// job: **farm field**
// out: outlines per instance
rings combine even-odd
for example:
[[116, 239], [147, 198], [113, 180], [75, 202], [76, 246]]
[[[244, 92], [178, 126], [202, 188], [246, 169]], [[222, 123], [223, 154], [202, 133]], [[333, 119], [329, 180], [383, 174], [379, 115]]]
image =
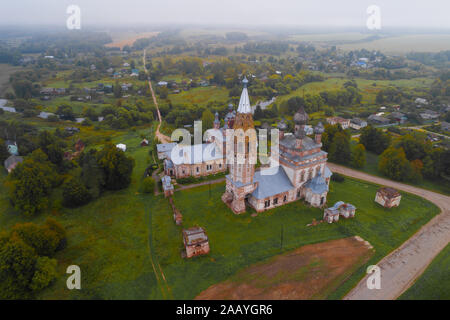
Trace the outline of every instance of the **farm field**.
[[170, 94], [169, 97], [173, 105], [178, 105], [188, 103], [192, 104], [196, 104], [199, 106], [206, 106], [209, 102], [216, 101], [221, 102], [224, 104], [228, 101], [229, 97], [228, 94], [228, 90], [222, 87], [211, 86], [207, 87], [202, 87], [191, 89], [188, 91], [182, 91], [177, 94]]
[[273, 257], [267, 261], [255, 264], [243, 270], [229, 280], [212, 286], [198, 295], [195, 299], [202, 300], [241, 300], [245, 299], [268, 300], [300, 300], [325, 298], [326, 294], [334, 289], [358, 268], [368, 260], [373, 253], [370, 244], [366, 244], [363, 240], [352, 237], [303, 246], [295, 250]]
[[[363, 96], [362, 103], [375, 104], [376, 93], [382, 89], [389, 86], [396, 86], [402, 88], [425, 88], [431, 84], [433, 80], [428, 78], [400, 79], [402, 80], [371, 80], [355, 78], [355, 80]], [[297, 96], [303, 96], [303, 92], [311, 94], [318, 94], [323, 91], [332, 90], [340, 90], [346, 81], [350, 80], [344, 76], [340, 77], [330, 77], [324, 81], [308, 83], [293, 91], [287, 95], [284, 95], [277, 98], [277, 104], [287, 100], [292, 97]]]
[[450, 279], [449, 275], [450, 271], [450, 243], [439, 254], [432, 262], [421, 276], [404, 294], [399, 297], [400, 300], [446, 300], [450, 299], [450, 293], [448, 289], [450, 283]]
[[[331, 205], [339, 200], [352, 202], [357, 208], [356, 219], [343, 220], [331, 225], [323, 223], [313, 227], [306, 227], [313, 219], [320, 220], [323, 214], [322, 210], [309, 207], [300, 201], [261, 213], [256, 217], [251, 217], [253, 210], [236, 217], [220, 199], [224, 189], [223, 183], [175, 192], [174, 203], [183, 215], [183, 229], [198, 225], [205, 228], [210, 240], [211, 251], [209, 255], [184, 261], [181, 257], [182, 245], [181, 228], [174, 224], [167, 199], [161, 197], [157, 198], [152, 206], [152, 234], [157, 256], [175, 299], [191, 299], [210, 286], [226, 280], [245, 268], [253, 264], [306, 245], [358, 235], [372, 244], [376, 252], [367, 263], [374, 264], [402, 243], [439, 211], [437, 207], [425, 200], [410, 194], [403, 194], [402, 205], [392, 210], [382, 208], [372, 201], [379, 186], [346, 178], [345, 182], [341, 183], [332, 182], [328, 200]], [[328, 294], [326, 298], [339, 299], [366, 273], [363, 265], [333, 292]]]

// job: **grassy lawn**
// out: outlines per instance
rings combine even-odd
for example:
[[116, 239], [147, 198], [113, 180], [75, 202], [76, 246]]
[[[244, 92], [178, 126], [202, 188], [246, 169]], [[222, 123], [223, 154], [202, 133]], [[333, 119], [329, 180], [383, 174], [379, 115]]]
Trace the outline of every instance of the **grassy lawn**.
[[[376, 205], [373, 200], [378, 186], [348, 178], [342, 183], [332, 183], [329, 198], [330, 205], [339, 200], [351, 202], [358, 208], [356, 218], [330, 225], [325, 223], [312, 227], [305, 226], [314, 219], [320, 220], [324, 211], [306, 206], [301, 201], [271, 210], [252, 218], [250, 211], [242, 215], [236, 216], [221, 202], [220, 197], [224, 190], [224, 184], [211, 185], [211, 197], [209, 197], [209, 186], [176, 192], [174, 198], [175, 203], [183, 215], [183, 227], [179, 227], [174, 224], [167, 199], [160, 197], [155, 199], [152, 212], [153, 238], [158, 258], [174, 297], [178, 299], [191, 299], [213, 284], [223, 281], [252, 264], [278, 254], [309, 244], [357, 235], [369, 241], [376, 249], [374, 256], [351, 276], [347, 281], [327, 298], [340, 298], [361, 279], [368, 264], [374, 264], [402, 243], [440, 210], [431, 203], [414, 195], [403, 194], [401, 207], [388, 210]], [[209, 237], [211, 250], [210, 255], [187, 260], [181, 258], [182, 243], [181, 230], [196, 225], [205, 227]], [[281, 236], [283, 232], [283, 241], [281, 247]]]
[[417, 281], [402, 295], [398, 298], [404, 300], [424, 300], [428, 299], [433, 300], [450, 300], [450, 293], [449, 289], [450, 285], [450, 279], [449, 275], [450, 267], [450, 243], [437, 256]]

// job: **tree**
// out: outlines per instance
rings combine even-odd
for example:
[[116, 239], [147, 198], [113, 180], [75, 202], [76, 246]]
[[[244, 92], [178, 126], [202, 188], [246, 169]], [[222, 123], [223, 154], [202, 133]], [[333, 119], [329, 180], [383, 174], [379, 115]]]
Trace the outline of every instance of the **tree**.
[[91, 198], [90, 194], [86, 187], [75, 177], [71, 177], [64, 183], [62, 188], [63, 190], [63, 205], [70, 207], [76, 207], [81, 206], [89, 202]]
[[366, 162], [366, 153], [364, 145], [360, 144], [359, 144], [353, 149], [352, 154], [352, 166], [356, 168], [362, 168], [365, 166]]
[[29, 285], [34, 275], [34, 270], [37, 258], [37, 255], [33, 248], [28, 245], [18, 236], [14, 234], [8, 237], [4, 236], [0, 248], [0, 299], [21, 299], [30, 297]]
[[13, 89], [15, 93], [16, 97], [24, 99], [29, 99], [32, 97], [33, 93], [33, 86], [31, 81], [27, 80], [14, 80], [12, 84]]
[[113, 93], [115, 98], [117, 98], [117, 99], [122, 97], [123, 91], [122, 93], [122, 88], [118, 81], [116, 81], [113, 87]]
[[213, 123], [215, 118], [213, 114], [209, 109], [205, 109], [202, 114], [202, 125], [203, 131], [204, 131], [213, 127]]
[[134, 164], [134, 160], [130, 157], [127, 157], [124, 152], [120, 150], [112, 144], [106, 144], [102, 150], [98, 152], [97, 156], [97, 160], [104, 173], [105, 180], [104, 184], [104, 188], [110, 190], [117, 190], [125, 188], [130, 184], [131, 180], [131, 176]]
[[81, 177], [80, 178], [82, 182], [87, 189], [92, 198], [94, 199], [99, 197], [102, 190], [102, 186], [104, 185], [104, 174], [101, 168], [98, 163], [97, 158], [97, 151], [94, 149], [92, 149], [87, 152], [83, 152], [80, 158], [79, 162], [82, 169]]
[[337, 132], [334, 137], [329, 150], [329, 156], [331, 161], [343, 164], [349, 164], [351, 160], [351, 154], [350, 139], [348, 135], [344, 132]]
[[46, 257], [38, 257], [36, 263], [35, 272], [32, 279], [30, 284], [30, 288], [34, 291], [39, 291], [45, 288], [57, 277], [57, 273], [56, 269], [57, 265], [57, 260]]
[[38, 163], [32, 159], [28, 159], [19, 164], [8, 177], [7, 186], [9, 191], [9, 195], [16, 209], [29, 216], [33, 215], [47, 207], [48, 201], [48, 197], [51, 187], [51, 178], [39, 168], [46, 165]]
[[56, 112], [56, 114], [60, 116], [61, 119], [66, 120], [72, 120], [72, 122], [75, 118], [72, 107], [68, 105], [63, 105], [59, 106]]
[[370, 125], [362, 129], [360, 137], [360, 143], [363, 144], [366, 149], [380, 155], [389, 145], [390, 143], [390, 138], [389, 134], [383, 133], [382, 130], [372, 127]]
[[338, 132], [342, 132], [343, 130], [339, 123], [335, 125], [326, 124], [324, 132], [322, 136], [322, 142], [324, 151], [328, 151], [333, 141], [334, 137]]
[[264, 116], [263, 112], [260, 105], [258, 104], [255, 109], [254, 115], [254, 119], [258, 120], [263, 118]]
[[386, 176], [392, 179], [400, 181], [409, 180], [412, 175], [412, 170], [410, 162], [407, 159], [404, 150], [401, 148], [388, 147], [382, 154], [381, 153], [378, 164], [378, 169]]
[[3, 164], [6, 159], [10, 156], [7, 150], [7, 148], [4, 140], [0, 138], [0, 164]]

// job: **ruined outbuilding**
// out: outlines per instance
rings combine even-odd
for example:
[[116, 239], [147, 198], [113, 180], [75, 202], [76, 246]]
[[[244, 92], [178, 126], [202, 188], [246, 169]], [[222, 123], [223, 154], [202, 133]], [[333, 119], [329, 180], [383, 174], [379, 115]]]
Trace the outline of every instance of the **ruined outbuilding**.
[[396, 189], [388, 187], [383, 187], [378, 190], [376, 194], [375, 201], [386, 208], [390, 208], [399, 206], [401, 198], [400, 194]]
[[183, 230], [183, 240], [186, 252], [186, 257], [189, 258], [196, 256], [208, 254], [210, 250], [209, 244], [209, 240], [204, 229], [200, 227], [194, 227], [187, 229]]

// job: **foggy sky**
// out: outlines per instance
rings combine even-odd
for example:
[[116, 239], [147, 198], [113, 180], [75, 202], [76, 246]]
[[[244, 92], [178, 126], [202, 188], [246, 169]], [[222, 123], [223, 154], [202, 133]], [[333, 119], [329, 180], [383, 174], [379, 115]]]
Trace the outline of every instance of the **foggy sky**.
[[380, 6], [382, 26], [395, 27], [430, 28], [450, 28], [450, 0], [444, 0], [158, 0], [1, 0], [0, 9], [0, 25], [59, 25], [64, 27], [68, 16], [66, 9], [68, 5], [75, 4], [81, 8], [81, 22], [86, 26], [95, 25], [99, 26], [104, 25], [112, 26], [169, 24], [187, 24], [254, 25], [262, 25], [271, 26], [278, 25], [319, 26], [323, 27], [338, 26], [364, 27], [368, 16], [366, 10], [368, 6], [374, 4]]

